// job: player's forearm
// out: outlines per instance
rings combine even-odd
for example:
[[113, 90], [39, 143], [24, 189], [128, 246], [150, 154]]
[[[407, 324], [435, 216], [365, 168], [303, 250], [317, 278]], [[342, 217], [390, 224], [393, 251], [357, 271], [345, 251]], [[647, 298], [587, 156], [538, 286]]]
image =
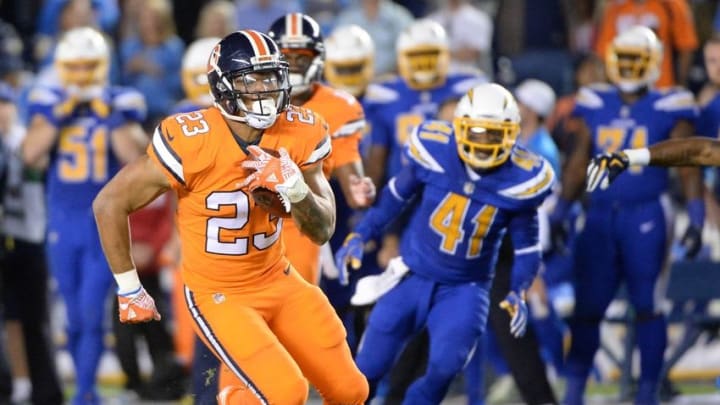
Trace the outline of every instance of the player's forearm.
[[46, 169], [49, 163], [49, 155], [56, 139], [56, 129], [53, 128], [35, 132], [29, 132], [27, 137], [23, 143], [21, 150], [21, 154], [24, 164], [33, 169], [42, 170]]
[[677, 68], [678, 66], [677, 75], [677, 85], [684, 86], [686, 85], [689, 74], [689, 71], [692, 64], [693, 56], [693, 51], [682, 51], [678, 53], [678, 59]]
[[117, 128], [113, 131], [111, 140], [114, 154], [122, 164], [126, 164], [136, 159], [142, 155], [147, 145], [147, 139], [141, 127], [136, 123], [129, 123]]
[[366, 161], [365, 168], [366, 175], [371, 178], [373, 182], [378, 189], [384, 184], [385, 170], [387, 159], [387, 149], [383, 147], [372, 145], [370, 149], [368, 157]]
[[359, 224], [355, 227], [354, 232], [360, 234], [364, 243], [381, 235], [386, 228], [394, 223], [397, 218], [403, 211], [407, 203], [405, 200], [400, 199], [392, 192], [389, 183], [382, 191], [376, 205], [368, 210]]
[[364, 176], [362, 164], [359, 160], [355, 162], [351, 162], [335, 168], [332, 175], [340, 184], [341, 189], [346, 202], [351, 209], [357, 209], [366, 208], [366, 206], [359, 205], [353, 195], [351, 179], [353, 175], [359, 178]]
[[583, 191], [586, 178], [586, 170], [589, 160], [589, 156], [591, 145], [590, 131], [583, 122], [582, 128], [577, 132], [577, 138], [575, 147], [571, 153], [566, 167], [563, 173], [562, 180], [562, 185], [561, 198], [567, 201], [575, 201], [580, 197]]
[[687, 201], [691, 201], [697, 199], [703, 199], [703, 191], [704, 187], [702, 175], [700, 168], [696, 167], [682, 167], [677, 169], [682, 182], [684, 194]]
[[514, 248], [514, 256], [511, 283], [511, 290], [517, 292], [525, 290], [529, 288], [536, 276], [540, 268], [541, 258], [541, 247], [539, 239], [539, 222], [537, 212], [530, 212], [518, 215], [512, 219], [509, 225], [509, 230]]
[[570, 159], [564, 172], [563, 171], [562, 183], [561, 198], [567, 201], [575, 201], [581, 196], [586, 178], [586, 170], [589, 160], [587, 156], [575, 153]]
[[135, 268], [130, 251], [130, 239], [128, 219], [129, 215], [129, 211], [124, 208], [109, 195], [106, 190], [102, 190], [95, 199], [93, 203], [93, 210], [103, 250], [113, 273], [118, 274], [126, 272]]
[[291, 215], [294, 221], [302, 233], [308, 237], [315, 243], [319, 245], [323, 245], [331, 238], [335, 228], [335, 210], [333, 204], [325, 198], [317, 195], [311, 192], [302, 200], [292, 205]]
[[674, 139], [658, 143], [646, 148], [624, 150], [628, 157], [630, 165], [655, 166], [714, 166], [720, 165], [720, 142], [716, 140], [700, 137], [694, 137], [682, 139]]

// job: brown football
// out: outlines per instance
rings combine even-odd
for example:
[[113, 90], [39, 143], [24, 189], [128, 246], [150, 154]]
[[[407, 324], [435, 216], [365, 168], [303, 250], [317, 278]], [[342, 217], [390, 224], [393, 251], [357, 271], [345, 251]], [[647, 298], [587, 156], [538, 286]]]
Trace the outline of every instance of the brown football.
[[[291, 217], [290, 213], [285, 212], [280, 195], [273, 191], [266, 188], [256, 188], [251, 194], [257, 206], [262, 208], [272, 215], [280, 217]], [[275, 157], [279, 157], [279, 152], [272, 149], [261, 147], [264, 151]]]
[[281, 198], [279, 194], [266, 188], [258, 188], [251, 192], [252, 197], [257, 205], [271, 214], [278, 217], [290, 217], [292, 214], [285, 212], [285, 210]]

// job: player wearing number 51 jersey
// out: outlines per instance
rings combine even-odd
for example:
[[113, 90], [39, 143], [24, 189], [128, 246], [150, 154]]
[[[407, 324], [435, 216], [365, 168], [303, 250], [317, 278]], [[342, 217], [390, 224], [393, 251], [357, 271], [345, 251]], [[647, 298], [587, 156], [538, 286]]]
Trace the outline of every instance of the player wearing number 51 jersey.
[[[362, 404], [367, 396], [367, 382], [352, 361], [343, 326], [320, 289], [304, 281], [286, 260], [279, 238], [283, 219], [272, 216], [254, 201], [250, 192], [260, 187], [276, 192], [289, 204], [292, 219], [303, 233], [316, 243], [326, 243], [334, 230], [334, 198], [322, 171], [322, 161], [332, 150], [324, 119], [308, 110], [289, 106], [288, 66], [271, 38], [251, 29], [231, 33], [217, 44], [208, 61], [208, 80], [216, 106], [203, 110], [171, 116], [163, 121], [155, 131], [147, 156], [125, 167], [96, 197], [94, 209], [103, 247], [119, 286], [120, 318], [127, 323], [159, 319], [153, 300], [142, 288], [132, 262], [128, 242], [127, 215], [170, 188], [178, 195], [177, 223], [182, 245], [182, 268], [187, 306], [194, 319], [196, 333], [242, 384], [225, 388], [218, 396], [219, 404], [302, 404], [308, 399], [308, 379], [330, 404]], [[263, 150], [278, 151], [277, 157]]]
[[95, 374], [103, 349], [103, 322], [105, 301], [112, 282], [100, 246], [91, 211], [92, 199], [104, 185], [119, 169], [120, 165], [139, 156], [147, 142], [139, 124], [145, 117], [144, 98], [135, 91], [107, 86], [108, 48], [101, 34], [91, 28], [79, 28], [68, 32], [60, 39], [54, 58], [56, 68], [61, 80], [61, 86], [35, 88], [30, 95], [29, 113], [30, 123], [22, 151], [25, 164], [40, 169], [47, 169], [48, 228], [47, 249], [50, 268], [57, 282], [66, 307], [68, 319], [68, 349], [73, 359], [77, 378], [77, 390], [72, 404], [94, 404], [100, 402], [95, 387]]

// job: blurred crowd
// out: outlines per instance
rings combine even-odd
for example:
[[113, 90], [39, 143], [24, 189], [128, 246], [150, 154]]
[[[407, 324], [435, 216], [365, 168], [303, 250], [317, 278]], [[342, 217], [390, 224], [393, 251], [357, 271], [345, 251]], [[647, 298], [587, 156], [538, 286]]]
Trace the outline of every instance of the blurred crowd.
[[[317, 21], [325, 38], [342, 39], [343, 29], [354, 24], [364, 30], [353, 53], [328, 41], [325, 57], [325, 80], [361, 99], [373, 96], [383, 102], [383, 83], [405, 75], [402, 54], [398, 38], [418, 20], [432, 20], [447, 33], [448, 76], [496, 82], [512, 90], [520, 106], [522, 129], [518, 142], [548, 158], [559, 178], [575, 145], [579, 124], [572, 116], [578, 88], [607, 80], [603, 63], [607, 49], [615, 37], [633, 25], [650, 26], [663, 46], [657, 88], [683, 87], [693, 92], [700, 108], [713, 101], [720, 86], [720, 7], [712, 0], [241, 0], [20, 0], [0, 2], [0, 136], [4, 145], [0, 158], [3, 169], [3, 239], [2, 274], [7, 362], [0, 367], [0, 403], [62, 404], [64, 383], [56, 375], [54, 355], [57, 346], [73, 352], [72, 333], [84, 334], [70, 327], [65, 338], [48, 336], [48, 294], [54, 270], [46, 266], [45, 246], [58, 237], [44, 219], [59, 200], [44, 198], [45, 167], [14, 159], [36, 112], [37, 88], [61, 86], [65, 80], [57, 68], [58, 45], [65, 33], [88, 26], [100, 31], [109, 47], [107, 65], [108, 84], [133, 90], [143, 96], [137, 114], [129, 106], [123, 117], [139, 122], [148, 142], [159, 121], [171, 114], [213, 103], [207, 92], [206, 61], [217, 40], [241, 28], [267, 32], [275, 19], [291, 12], [302, 12]], [[162, 323], [134, 326], [113, 324], [114, 342], [103, 349], [116, 351], [125, 375], [125, 387], [146, 400], [175, 400], [189, 394], [199, 395], [197, 381], [215, 381], [221, 371], [218, 367], [192, 371], [193, 356], [210, 356], [194, 338], [183, 304], [182, 282], [176, 270], [181, 254], [173, 224], [174, 201], [167, 194], [132, 217], [134, 258], [146, 289], [161, 303]], [[564, 374], [562, 341], [569, 328], [555, 325], [570, 316], [575, 299], [566, 275], [552, 274], [528, 293], [539, 336], [542, 358], [559, 376]], [[361, 145], [366, 172], [380, 189], [397, 169], [391, 146], [379, 150], [382, 127], [366, 110], [369, 127]], [[720, 260], [720, 204], [720, 177], [713, 170], [706, 170], [704, 245], [694, 259]], [[499, 381], [508, 380], [513, 360], [503, 359], [500, 338], [490, 335], [487, 352]], [[397, 229], [390, 229], [385, 238], [377, 241], [376, 268], [383, 268], [398, 251]], [[443, 99], [434, 99], [423, 115], [451, 120], [453, 109], [462, 92], [452, 91]], [[137, 336], [144, 336], [154, 364], [152, 375], [143, 375], [138, 360]], [[358, 217], [349, 206], [338, 215], [337, 247]], [[674, 174], [669, 193], [678, 209], [677, 224], [688, 223], [678, 179]], [[370, 83], [342, 79], [353, 57], [373, 63], [353, 72], [371, 78]], [[471, 403], [482, 404], [483, 391], [477, 388], [475, 396], [468, 391]], [[101, 316], [116, 318], [117, 309], [106, 309]], [[466, 379], [481, 385], [477, 374], [468, 374]], [[101, 288], [98, 299], [101, 305], [108, 296]], [[356, 339], [362, 328], [349, 332], [349, 339]], [[99, 354], [88, 378], [94, 380]], [[684, 259], [684, 252], [675, 250], [674, 260]], [[76, 364], [84, 352], [72, 353]], [[392, 397], [392, 381], [384, 395]], [[715, 138], [719, 133], [697, 133]]]

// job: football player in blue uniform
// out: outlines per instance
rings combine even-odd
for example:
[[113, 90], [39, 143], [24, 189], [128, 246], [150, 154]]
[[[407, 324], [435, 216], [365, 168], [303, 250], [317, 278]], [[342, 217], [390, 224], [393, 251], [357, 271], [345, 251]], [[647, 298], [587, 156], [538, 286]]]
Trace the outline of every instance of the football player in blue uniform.
[[520, 118], [516, 101], [507, 90], [497, 84], [482, 84], [470, 90], [458, 103], [452, 128], [446, 121], [427, 121], [418, 126], [410, 136], [404, 153], [409, 163], [387, 183], [378, 202], [354, 229], [336, 255], [338, 269], [358, 268], [362, 261], [364, 244], [383, 230], [415, 195], [420, 200], [413, 213], [398, 257], [393, 259], [383, 274], [360, 280], [356, 294], [369, 303], [380, 297], [373, 310], [356, 359], [358, 366], [369, 380], [373, 394], [378, 382], [390, 369], [396, 356], [408, 338], [426, 326], [430, 337], [429, 361], [425, 374], [410, 386], [404, 404], [440, 404], [452, 379], [463, 368], [485, 328], [489, 301], [488, 293], [500, 242], [507, 230], [512, 236], [516, 248], [511, 291], [501, 305], [511, 313], [511, 331], [516, 337], [524, 334], [528, 313], [524, 299], [525, 291], [536, 275], [540, 262], [538, 235], [537, 208], [549, 192], [555, 178], [550, 163], [514, 143], [518, 135]]
[[[368, 135], [376, 114], [372, 100], [377, 97], [372, 94], [382, 87], [372, 83], [374, 72], [374, 44], [369, 34], [362, 28], [356, 25], [348, 25], [335, 28], [325, 40], [326, 50], [324, 68], [324, 78], [334, 88], [343, 90], [351, 94], [362, 104], [365, 115], [366, 126], [361, 143], [361, 153], [365, 161], [364, 167], [367, 171], [367, 148], [370, 137]], [[353, 352], [357, 346], [361, 334], [364, 329], [365, 309], [351, 308], [350, 299], [354, 291], [357, 280], [365, 275], [376, 274], [381, 271], [375, 263], [375, 254], [369, 254], [361, 269], [351, 274], [348, 280], [338, 280], [339, 275], [332, 256], [332, 251], [337, 251], [362, 213], [350, 207], [340, 189], [340, 184], [331, 180], [331, 185], [335, 192], [337, 216], [336, 229], [330, 242], [331, 252], [323, 251], [321, 257], [321, 266], [322, 274], [320, 285], [334, 307], [340, 315], [348, 332], [348, 341]]]
[[118, 171], [120, 165], [141, 155], [147, 139], [138, 123], [144, 120], [146, 111], [143, 97], [135, 91], [107, 86], [109, 53], [107, 43], [100, 33], [90, 28], [78, 28], [67, 32], [61, 39], [57, 47], [54, 60], [62, 85], [57, 87], [38, 87], [31, 92], [29, 100], [29, 129], [22, 148], [23, 161], [30, 167], [47, 170], [48, 229], [47, 246], [50, 268], [57, 281], [67, 312], [68, 349], [73, 359], [76, 372], [77, 389], [72, 404], [100, 404], [100, 399], [95, 388], [96, 370], [103, 351], [103, 322], [106, 298], [113, 280], [100, 246], [91, 208], [92, 200], [105, 183]]
[[[386, 180], [400, 171], [403, 159], [403, 147], [414, 129], [424, 121], [435, 118], [441, 103], [449, 99], [458, 99], [475, 85], [486, 82], [487, 78], [481, 72], [453, 73], [448, 72], [450, 63], [449, 42], [445, 29], [439, 23], [426, 19], [416, 20], [399, 35], [396, 44], [399, 76], [382, 83], [383, 90], [378, 90], [371, 94], [374, 99], [368, 100], [377, 104], [378, 115], [372, 123], [371, 133], [371, 144], [368, 154], [368, 161], [378, 163], [367, 168], [367, 173], [378, 186], [384, 184]], [[378, 162], [386, 162], [385, 166]]]
[[[667, 211], [669, 178], [667, 169], [631, 167], [629, 175], [618, 178], [614, 186], [605, 190], [596, 190], [589, 195], [584, 227], [578, 236], [575, 246], [576, 307], [570, 322], [572, 342], [566, 365], [568, 380], [565, 400], [567, 404], [582, 404], [585, 386], [600, 341], [599, 325], [621, 282], [626, 284], [629, 300], [636, 312], [636, 333], [641, 359], [640, 379], [635, 400], [637, 404], [658, 404], [657, 391], [666, 343], [666, 321], [658, 306], [658, 289], [663, 285], [660, 276], [667, 257], [670, 222]], [[662, 53], [661, 45], [653, 32], [645, 27], [635, 26], [620, 34], [613, 40], [606, 58], [607, 74], [613, 84], [580, 89], [573, 115], [583, 120], [582, 130], [576, 135], [576, 145], [563, 176], [562, 194], [551, 219], [563, 218], [570, 201], [577, 199], [582, 192], [589, 158], [599, 153], [612, 153], [628, 147], [644, 147], [666, 139], [687, 137], [693, 134], [693, 123], [697, 116], [697, 110], [692, 93], [682, 89], [654, 90], [652, 86], [658, 76]], [[691, 246], [690, 254], [697, 253], [704, 219], [701, 174], [694, 167], [680, 170], [691, 224], [682, 239]]]
[[178, 103], [173, 109], [172, 114], [190, 112], [210, 107], [213, 103], [207, 79], [207, 67], [209, 56], [216, 44], [220, 42], [221, 38], [213, 37], [201, 38], [191, 43], [186, 50], [182, 60], [181, 71], [181, 80], [185, 98]]

